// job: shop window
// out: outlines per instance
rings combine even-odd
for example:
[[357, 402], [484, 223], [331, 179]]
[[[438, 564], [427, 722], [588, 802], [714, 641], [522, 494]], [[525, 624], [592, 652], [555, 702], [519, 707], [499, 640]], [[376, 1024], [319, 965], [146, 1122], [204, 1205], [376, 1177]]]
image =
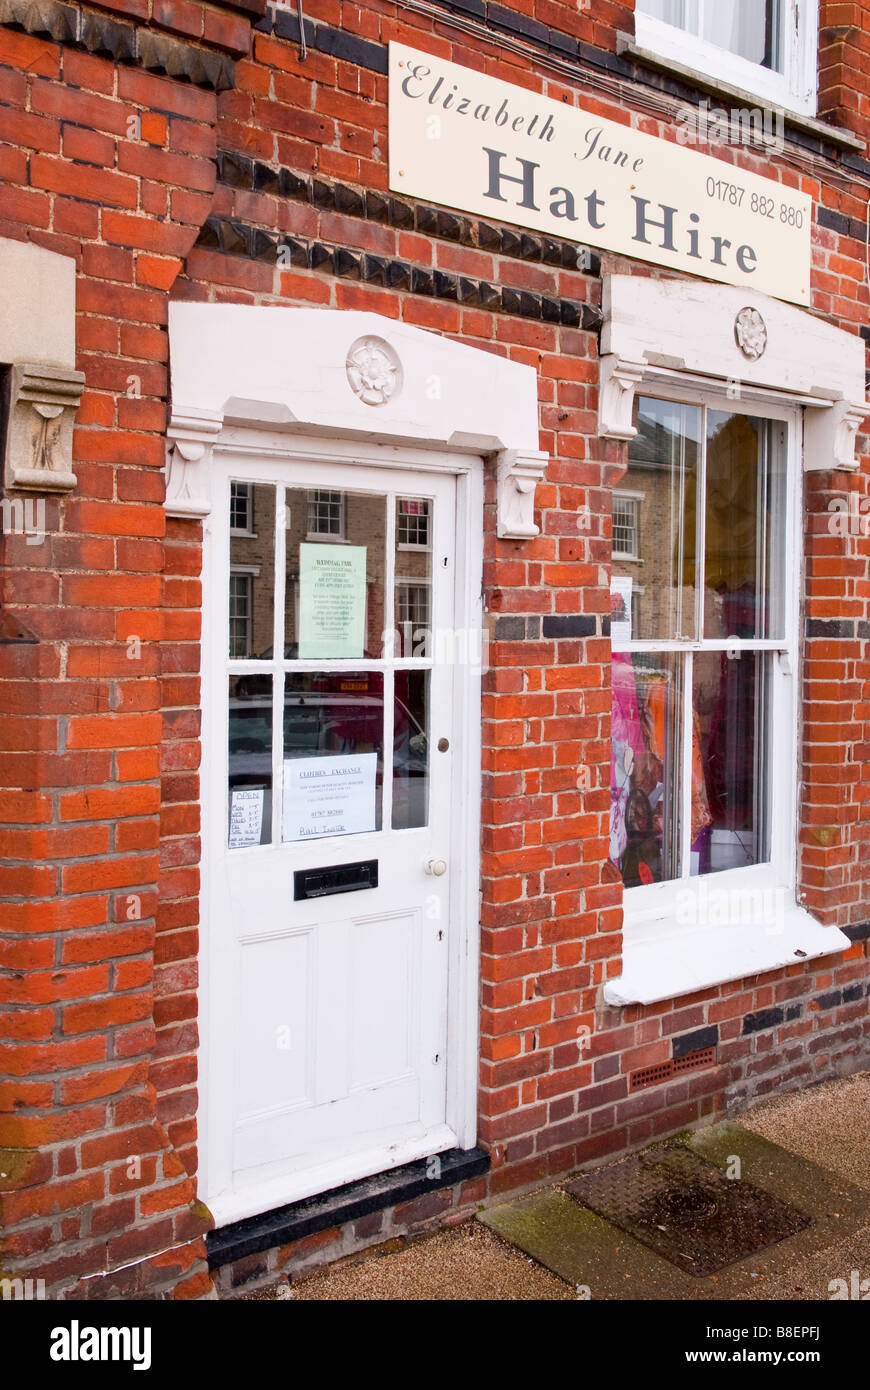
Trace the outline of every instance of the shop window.
[[636, 0], [635, 29], [638, 44], [665, 58], [803, 114], [815, 115], [818, 32], [818, 0]]
[[346, 535], [346, 516], [345, 495], [341, 492], [316, 489], [308, 491], [308, 511], [307, 530], [309, 538], [344, 540]]
[[690, 403], [647, 396], [637, 398], [626, 482], [641, 482], [649, 520], [642, 536], [635, 535], [645, 583], [639, 590], [631, 561], [614, 548], [612, 590], [612, 716], [610, 854], [625, 887], [643, 896], [669, 884], [674, 891], [703, 876], [762, 872], [778, 883], [788, 879], [791, 790], [796, 755], [795, 726], [785, 674], [793, 669], [797, 577], [787, 565], [790, 503], [787, 486], [788, 419], [769, 414], [767, 408], [736, 410], [711, 402]]
[[431, 548], [430, 533], [430, 516], [428, 500], [416, 498], [400, 498], [396, 500], [398, 505], [397, 522], [397, 544], [399, 550], [427, 550]]
[[230, 659], [246, 659], [252, 655], [252, 638], [253, 616], [252, 590], [253, 574], [232, 571], [230, 575], [229, 606], [230, 638]]
[[234, 481], [231, 484], [230, 507], [230, 526], [232, 534], [253, 536], [253, 489], [251, 484]]

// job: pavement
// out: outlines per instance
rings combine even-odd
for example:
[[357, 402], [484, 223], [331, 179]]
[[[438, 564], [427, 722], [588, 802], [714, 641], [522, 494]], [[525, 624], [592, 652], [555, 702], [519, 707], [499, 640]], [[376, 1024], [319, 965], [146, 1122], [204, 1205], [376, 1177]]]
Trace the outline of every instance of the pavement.
[[413, 1240], [403, 1248], [379, 1255], [377, 1247], [295, 1282], [251, 1295], [316, 1301], [347, 1300], [528, 1301], [577, 1299], [707, 1301], [732, 1300], [831, 1300], [834, 1280], [870, 1279], [870, 1073], [863, 1073], [764, 1101], [734, 1120], [678, 1137], [691, 1152], [734, 1177], [735, 1165], [745, 1182], [788, 1203], [810, 1219], [802, 1230], [703, 1278], [688, 1273], [625, 1230], [580, 1204], [566, 1191], [568, 1179], [484, 1209], [463, 1225]]

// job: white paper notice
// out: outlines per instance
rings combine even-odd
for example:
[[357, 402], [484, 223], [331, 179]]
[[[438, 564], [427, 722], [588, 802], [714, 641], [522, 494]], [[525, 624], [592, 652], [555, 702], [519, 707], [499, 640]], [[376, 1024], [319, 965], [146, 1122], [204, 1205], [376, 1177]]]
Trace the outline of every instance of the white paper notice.
[[612, 576], [610, 589], [611, 599], [611, 623], [610, 628], [612, 649], [618, 650], [622, 644], [632, 642], [632, 577]]
[[364, 653], [366, 598], [366, 546], [302, 543], [300, 547], [300, 619], [298, 655], [301, 659], [360, 658]]
[[229, 833], [229, 848], [234, 849], [260, 844], [262, 831], [264, 796], [264, 788], [239, 788], [231, 790], [230, 826]]
[[376, 829], [376, 791], [377, 753], [372, 752], [354, 756], [316, 757], [288, 759], [284, 762], [282, 837], [285, 842], [335, 835], [366, 832]]

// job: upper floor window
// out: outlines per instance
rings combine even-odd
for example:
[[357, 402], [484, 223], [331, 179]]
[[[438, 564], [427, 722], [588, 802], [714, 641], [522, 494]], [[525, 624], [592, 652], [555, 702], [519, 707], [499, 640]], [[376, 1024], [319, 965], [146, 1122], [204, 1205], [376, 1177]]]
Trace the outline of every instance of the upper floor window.
[[741, 88], [767, 102], [808, 115], [815, 115], [818, 36], [818, 0], [636, 0], [636, 41], [642, 46], [706, 75]]
[[252, 485], [244, 482], [232, 481], [231, 485], [230, 506], [230, 521], [231, 533], [239, 535], [253, 535], [253, 492]]
[[428, 550], [430, 546], [430, 527], [429, 502], [425, 499], [403, 497], [398, 499], [397, 532], [397, 547], [402, 550]]
[[640, 498], [616, 492], [613, 499], [612, 543], [613, 555], [626, 559], [638, 559], [638, 543]]
[[321, 539], [325, 537], [340, 540], [345, 539], [346, 533], [345, 493], [320, 489], [308, 491], [308, 515], [307, 530], [309, 537]]

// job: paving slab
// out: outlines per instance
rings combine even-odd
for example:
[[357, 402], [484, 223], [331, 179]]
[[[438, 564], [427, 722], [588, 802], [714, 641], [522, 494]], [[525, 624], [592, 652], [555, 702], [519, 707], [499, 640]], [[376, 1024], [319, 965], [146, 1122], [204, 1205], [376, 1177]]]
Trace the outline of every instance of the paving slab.
[[801, 1297], [801, 1293], [781, 1292], [796, 1270], [804, 1270], [815, 1291], [826, 1271], [825, 1292], [808, 1292], [807, 1297], [829, 1297], [827, 1282], [842, 1275], [844, 1252], [863, 1240], [864, 1229], [870, 1222], [870, 1191], [737, 1124], [727, 1122], [682, 1138], [688, 1148], [722, 1168], [779, 1197], [809, 1215], [812, 1224], [795, 1234], [708, 1277], [692, 1276], [576, 1201], [560, 1184], [481, 1212], [477, 1219], [568, 1283], [593, 1299], [716, 1300]]

